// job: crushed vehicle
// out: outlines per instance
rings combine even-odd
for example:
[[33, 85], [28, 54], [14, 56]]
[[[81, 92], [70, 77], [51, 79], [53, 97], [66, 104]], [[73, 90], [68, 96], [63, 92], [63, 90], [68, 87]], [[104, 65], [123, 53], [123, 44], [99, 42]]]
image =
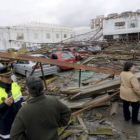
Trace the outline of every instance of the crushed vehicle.
[[[34, 68], [35, 68], [35, 70], [33, 74], [35, 76], [41, 77], [42, 75], [41, 67], [40, 65], [36, 65], [36, 62], [31, 61], [19, 60], [15, 63], [13, 63], [13, 72], [21, 74], [27, 77], [29, 77]], [[52, 66], [49, 64], [42, 64], [44, 73], [45, 76], [50, 75], [57, 73], [57, 71], [58, 67], [56, 66]], [[44, 55], [40, 54], [34, 54], [30, 56], [39, 57], [40, 57], [48, 59], [50, 59]]]
[[[57, 52], [52, 52], [49, 56], [51, 59], [55, 59], [59, 61], [73, 63], [77, 62], [76, 61], [76, 59], [74, 55], [70, 52], [65, 52], [59, 51]], [[69, 67], [63, 66], [59, 66], [58, 71], [59, 73], [61, 70], [72, 69]]]

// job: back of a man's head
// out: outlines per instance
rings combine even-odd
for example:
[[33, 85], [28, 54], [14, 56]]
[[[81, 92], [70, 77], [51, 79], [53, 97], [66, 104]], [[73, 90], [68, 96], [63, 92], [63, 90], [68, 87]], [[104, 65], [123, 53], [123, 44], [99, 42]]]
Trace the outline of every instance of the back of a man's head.
[[26, 83], [27, 88], [29, 93], [32, 97], [36, 97], [44, 94], [44, 88], [42, 80], [38, 77], [32, 76], [31, 76], [27, 78]]

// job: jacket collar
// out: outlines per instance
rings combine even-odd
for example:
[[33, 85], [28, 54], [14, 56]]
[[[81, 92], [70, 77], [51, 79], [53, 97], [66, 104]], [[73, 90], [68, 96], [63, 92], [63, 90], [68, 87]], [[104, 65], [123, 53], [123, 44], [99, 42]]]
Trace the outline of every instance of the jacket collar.
[[32, 103], [37, 102], [42, 99], [46, 98], [46, 96], [44, 94], [36, 97], [34, 97], [32, 98], [27, 101], [28, 104]]
[[0, 81], [0, 87], [1, 87], [5, 89], [9, 89], [10, 91], [11, 88], [11, 84], [13, 83], [8, 84], [6, 83], [2, 83], [4, 82]]
[[133, 72], [129, 71], [130, 73], [135, 74]]
[[122, 72], [134, 74], [133, 72], [129, 71], [124, 71]]

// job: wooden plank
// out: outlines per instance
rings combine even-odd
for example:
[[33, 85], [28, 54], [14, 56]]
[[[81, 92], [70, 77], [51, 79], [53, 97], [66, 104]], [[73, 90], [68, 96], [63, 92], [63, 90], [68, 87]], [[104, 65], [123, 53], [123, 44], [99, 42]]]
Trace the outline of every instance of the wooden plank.
[[[63, 99], [60, 99], [61, 102], [66, 105], [71, 109], [78, 109], [83, 108], [89, 106], [89, 105], [94, 103], [100, 100], [102, 100], [108, 97], [110, 95], [106, 94], [104, 95], [102, 95], [97, 97], [93, 99], [91, 98], [79, 99], [72, 101], [67, 100], [62, 98]], [[106, 102], [106, 103], [101, 104], [98, 106], [109, 106], [110, 104], [110, 102]]]
[[119, 75], [121, 71], [116, 70], [112, 70], [103, 68], [95, 67], [84, 65], [73, 63], [63, 62], [55, 60], [43, 58], [30, 56], [21, 54], [13, 53], [8, 53], [0, 52], [0, 58], [4, 58], [15, 59], [32, 61], [46, 63], [59, 66], [64, 66], [73, 68], [77, 69], [86, 70], [95, 71], [104, 73], [113, 74]]
[[116, 51], [92, 51], [90, 52], [94, 54], [101, 53], [110, 54], [114, 54], [127, 55], [131, 55], [134, 56], [132, 55], [139, 56], [140, 56], [140, 53], [138, 52], [130, 52]]
[[85, 133], [88, 134], [88, 130], [82, 119], [78, 114], [77, 117], [77, 118], [81, 126], [82, 126]]
[[110, 116], [114, 115], [112, 114], [117, 114], [119, 109], [119, 103], [117, 102], [113, 102], [112, 105], [110, 112]]
[[121, 92], [119, 91], [115, 92], [114, 94], [110, 95], [104, 99], [97, 101], [92, 104], [91, 104], [88, 106], [81, 109], [77, 111], [72, 113], [71, 115], [73, 116], [78, 114], [88, 109], [90, 109], [99, 105], [105, 102], [106, 102], [111, 98], [115, 96]]
[[[102, 92], [108, 90], [116, 88], [119, 88], [120, 86], [120, 84], [119, 79], [115, 79], [117, 80], [112, 80], [108, 82], [97, 84], [95, 85], [85, 86], [81, 88], [80, 87], [81, 91], [80, 94], [79, 94], [72, 96], [71, 97], [72, 100], [84, 98], [92, 96], [93, 94], [97, 94]], [[140, 79], [140, 73], [138, 73], [134, 75], [138, 78], [139, 81]]]
[[111, 89], [118, 88], [119, 88], [120, 85], [118, 80], [111, 80], [111, 81], [95, 85], [89, 86], [85, 86], [83, 90], [82, 88], [81, 94], [78, 94], [73, 96], [72, 95], [70, 99], [72, 100], [86, 98], [87, 97], [91, 97], [93, 94], [97, 94], [101, 92], [104, 92]]
[[[117, 51], [113, 50], [115, 51], [90, 51], [90, 53], [95, 54], [99, 53], [110, 54], [114, 54], [127, 55], [131, 55], [131, 56], [135, 55], [136, 56], [140, 56], [140, 53], [138, 52], [129, 52]], [[86, 52], [88, 52], [84, 50], [80, 52], [84, 53]]]
[[84, 106], [83, 105], [90, 102], [92, 99], [93, 98], [80, 99], [81, 100], [71, 101], [67, 100], [63, 98], [59, 100], [61, 101], [61, 102], [66, 105], [70, 108], [72, 109], [77, 108], [78, 109], [79, 108], [83, 108]]

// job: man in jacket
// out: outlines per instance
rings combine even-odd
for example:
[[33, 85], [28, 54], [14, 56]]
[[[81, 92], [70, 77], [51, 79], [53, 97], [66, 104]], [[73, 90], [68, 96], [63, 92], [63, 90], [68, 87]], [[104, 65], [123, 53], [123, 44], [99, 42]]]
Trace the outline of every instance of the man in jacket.
[[0, 140], [10, 140], [10, 130], [15, 117], [17, 113], [21, 106], [21, 102], [23, 102], [23, 99], [21, 93], [20, 86], [15, 82], [11, 80], [11, 77], [12, 73], [10, 67], [5, 67], [5, 66], [0, 68]]
[[42, 80], [40, 78], [34, 77], [32, 76], [27, 79], [26, 84], [28, 91], [32, 98], [27, 101], [26, 105], [22, 107], [18, 113], [12, 126], [11, 133], [11, 140], [58, 140], [58, 135], [57, 131], [58, 127], [65, 126], [66, 126], [69, 120], [71, 115], [71, 111], [70, 110], [67, 106], [63, 104], [56, 98], [49, 96], [45, 96], [44, 93], [44, 89]]

